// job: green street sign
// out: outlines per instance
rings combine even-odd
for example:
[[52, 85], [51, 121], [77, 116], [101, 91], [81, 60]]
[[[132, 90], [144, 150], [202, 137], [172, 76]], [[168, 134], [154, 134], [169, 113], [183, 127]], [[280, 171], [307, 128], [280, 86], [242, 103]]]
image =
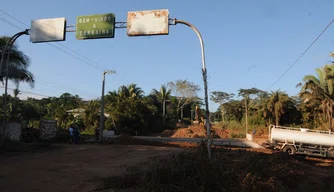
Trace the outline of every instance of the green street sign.
[[82, 39], [88, 39], [109, 38], [114, 38], [115, 28], [115, 16], [112, 12], [108, 14], [89, 15], [87, 16], [79, 16], [77, 17], [76, 26], [76, 38], [81, 40]]

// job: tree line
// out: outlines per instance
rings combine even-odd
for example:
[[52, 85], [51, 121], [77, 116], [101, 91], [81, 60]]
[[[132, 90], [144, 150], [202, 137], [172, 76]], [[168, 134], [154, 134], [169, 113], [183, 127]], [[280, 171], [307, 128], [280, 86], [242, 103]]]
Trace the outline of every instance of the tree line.
[[[210, 121], [220, 121], [228, 126], [232, 121], [244, 126], [248, 131], [257, 126], [267, 126], [271, 124], [290, 126], [301, 126], [311, 128], [320, 128], [332, 130], [333, 125], [334, 64], [332, 63], [316, 69], [316, 75], [306, 75], [301, 83], [296, 86], [302, 88], [297, 96], [291, 96], [280, 90], [268, 92], [256, 88], [244, 89], [239, 89], [237, 93], [227, 93], [220, 90], [212, 92], [210, 99], [214, 102], [219, 104], [218, 110], [210, 115]], [[203, 101], [196, 94], [201, 90], [199, 86], [185, 79], [180, 79], [169, 82], [157, 89], [153, 89], [149, 94], [145, 95], [143, 90], [135, 84], [121, 86], [116, 90], [108, 92], [105, 97], [105, 127], [133, 134], [148, 134], [177, 127], [177, 123], [190, 124], [195, 110], [196, 106], [203, 107]], [[19, 82], [28, 82], [33, 89], [35, 81], [33, 74], [28, 69], [31, 59], [20, 50], [15, 44], [10, 54], [8, 66], [8, 79], [17, 85], [13, 92], [13, 96], [9, 96], [7, 106], [8, 116], [4, 117], [4, 110], [0, 108], [2, 120], [22, 122], [25, 127], [38, 127], [39, 119], [54, 119], [58, 121], [58, 127], [65, 129], [72, 124], [74, 124], [91, 133], [99, 125], [100, 107], [100, 100], [83, 101], [79, 96], [65, 93], [60, 96], [41, 99], [28, 98], [27, 100], [21, 100], [17, 97], [20, 93]], [[0, 69], [0, 81], [4, 84], [6, 64], [6, 60]], [[0, 37], [0, 51], [4, 52], [3, 48], [9, 37]], [[3, 95], [0, 99], [3, 105]]]
[[[200, 89], [199, 86], [187, 80], [178, 80], [161, 85], [160, 89], [153, 89], [148, 95], [144, 95], [144, 91], [134, 83], [126, 86], [121, 86], [116, 90], [108, 92], [105, 96], [105, 128], [115, 130], [134, 135], [138, 135], [149, 134], [162, 131], [165, 129], [173, 129], [179, 123], [186, 125], [190, 124], [191, 110], [197, 105], [201, 106], [203, 102], [197, 97], [197, 93]], [[77, 95], [73, 95], [69, 93], [65, 93], [58, 97], [52, 97], [40, 99], [28, 98], [25, 100], [20, 100], [18, 96], [20, 93], [19, 89], [15, 89], [12, 96], [8, 95], [7, 120], [10, 121], [21, 122], [25, 128], [38, 128], [40, 119], [44, 119], [57, 120], [59, 129], [67, 129], [69, 126], [74, 125], [89, 133], [93, 133], [95, 129], [99, 127], [100, 119], [100, 111], [101, 103], [100, 99], [85, 101]], [[0, 109], [3, 118], [3, 109]], [[3, 95], [1, 99], [3, 102]]]
[[297, 96], [290, 96], [285, 92], [280, 90], [268, 92], [256, 88], [246, 89], [239, 89], [237, 96], [242, 99], [234, 99], [236, 94], [217, 91], [212, 92], [211, 99], [213, 101], [220, 104], [219, 109], [215, 112], [214, 116], [223, 122], [232, 121], [236, 121], [244, 125], [248, 128], [249, 125], [256, 126], [267, 126], [271, 124], [287, 126], [300, 126], [314, 129], [318, 128], [320, 129], [333, 130], [333, 112], [334, 90], [334, 64], [329, 64], [316, 69], [316, 75], [306, 75], [301, 83], [299, 83], [295, 86], [302, 88]]

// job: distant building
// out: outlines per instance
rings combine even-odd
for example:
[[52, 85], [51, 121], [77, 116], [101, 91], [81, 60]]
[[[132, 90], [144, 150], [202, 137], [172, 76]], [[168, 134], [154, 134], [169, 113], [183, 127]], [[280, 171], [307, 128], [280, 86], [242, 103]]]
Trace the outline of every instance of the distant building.
[[[86, 110], [82, 108], [78, 108], [76, 109], [68, 110], [65, 112], [70, 113], [75, 117], [75, 118], [81, 115], [83, 115], [83, 114], [85, 111]], [[108, 118], [109, 118], [110, 115], [108, 113], [104, 113], [105, 117]], [[99, 112], [100, 114], [100, 109]]]

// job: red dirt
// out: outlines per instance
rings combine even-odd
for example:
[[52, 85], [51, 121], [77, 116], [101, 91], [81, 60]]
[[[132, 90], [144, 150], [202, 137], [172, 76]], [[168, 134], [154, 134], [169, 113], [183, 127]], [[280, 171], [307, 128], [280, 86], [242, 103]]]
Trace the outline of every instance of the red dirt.
[[[174, 130], [165, 130], [161, 135], [161, 136], [166, 137], [185, 138], [204, 138], [206, 135], [206, 131], [205, 126], [201, 125], [192, 125], [187, 128], [181, 128]], [[211, 131], [214, 135], [215, 138], [228, 138], [228, 133], [227, 131], [220, 128], [211, 127]]]

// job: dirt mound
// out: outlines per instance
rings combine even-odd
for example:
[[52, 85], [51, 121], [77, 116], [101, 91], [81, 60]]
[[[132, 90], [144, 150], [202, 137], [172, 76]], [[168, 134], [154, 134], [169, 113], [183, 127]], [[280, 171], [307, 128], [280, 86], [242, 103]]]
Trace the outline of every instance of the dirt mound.
[[174, 191], [178, 192], [209, 191], [310, 191], [334, 191], [333, 178], [333, 167], [326, 169], [322, 169], [309, 164], [306, 164], [298, 159], [283, 153], [266, 154], [240, 150], [236, 151], [220, 150], [213, 153], [213, 157], [210, 161], [206, 157], [205, 147], [201, 147], [197, 152], [188, 152], [169, 158], [159, 158], [151, 161], [144, 165], [129, 167], [127, 174], [123, 176], [111, 177], [104, 180], [103, 188], [116, 190], [119, 189], [136, 189], [136, 191], [158, 191], [165, 192]]
[[[205, 126], [201, 125], [192, 125], [187, 128], [181, 128], [174, 130], [165, 130], [161, 135], [161, 136], [166, 137], [185, 138], [202, 138], [206, 137], [206, 130]], [[211, 127], [211, 132], [215, 138], [228, 138], [228, 135], [229, 133], [221, 128], [219, 128]]]

